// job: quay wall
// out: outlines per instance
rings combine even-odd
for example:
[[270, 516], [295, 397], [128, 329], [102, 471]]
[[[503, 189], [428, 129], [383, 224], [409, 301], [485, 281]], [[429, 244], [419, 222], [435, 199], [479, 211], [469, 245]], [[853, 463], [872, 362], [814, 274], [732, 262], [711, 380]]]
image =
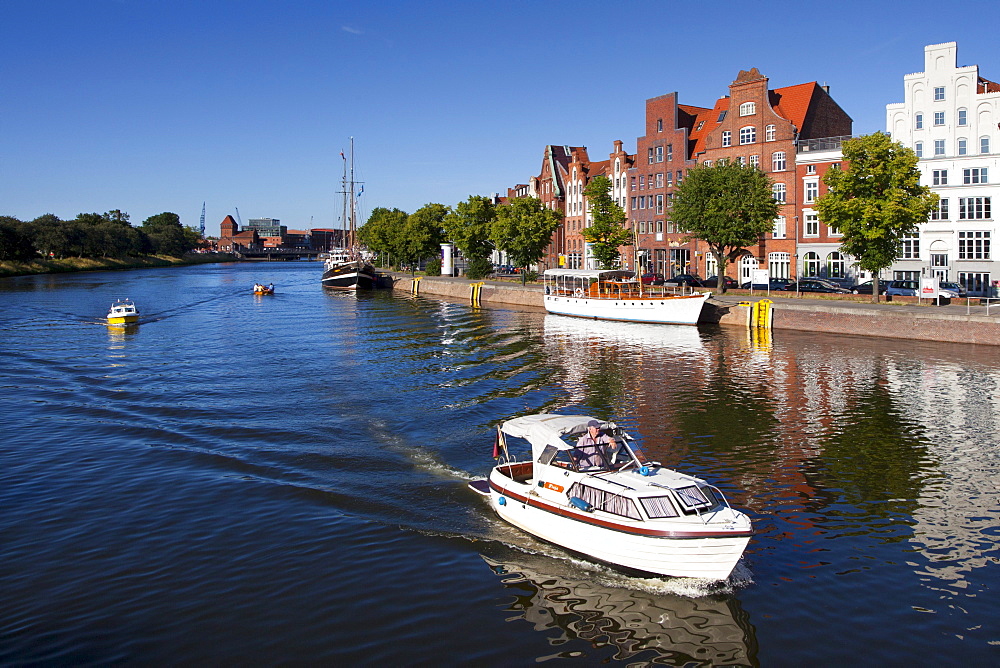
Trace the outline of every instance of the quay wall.
[[[880, 304], [773, 297], [773, 328], [914, 340], [1000, 345], [1000, 305], [992, 312], [997, 315], [985, 315], [982, 305], [967, 309], [965, 303], [941, 307], [893, 303]], [[511, 305], [544, 308], [542, 286], [496, 281], [482, 281], [480, 303], [484, 305]], [[711, 297], [703, 310], [700, 323], [714, 323], [727, 326], [747, 327], [750, 298], [733, 295]], [[462, 301], [471, 300], [473, 281], [461, 278], [425, 276], [418, 281], [418, 294], [440, 296]], [[413, 278], [407, 274], [394, 274], [394, 290], [413, 291]]]

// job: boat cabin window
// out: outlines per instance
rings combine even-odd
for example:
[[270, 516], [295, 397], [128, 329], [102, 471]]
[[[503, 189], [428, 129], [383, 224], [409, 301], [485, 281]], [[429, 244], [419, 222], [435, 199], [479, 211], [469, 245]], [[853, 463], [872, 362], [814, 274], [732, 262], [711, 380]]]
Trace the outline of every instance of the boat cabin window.
[[545, 465], [550, 464], [553, 458], [558, 451], [555, 447], [550, 445], [546, 445], [540, 455], [538, 459], [538, 463]]
[[545, 465], [553, 465], [568, 469], [575, 469], [575, 464], [568, 451], [564, 450], [558, 450], [555, 446], [547, 445], [543, 450], [538, 459], [539, 463]]
[[685, 514], [694, 514], [708, 509], [716, 505], [718, 502], [711, 490], [692, 485], [687, 487], [679, 488], [674, 490], [682, 505], [682, 508]]
[[587, 445], [574, 448], [569, 452], [571, 452], [578, 471], [606, 471], [610, 468], [606, 458], [603, 445]]
[[627, 497], [576, 482], [572, 485], [567, 493], [569, 497], [576, 497], [591, 504], [595, 510], [599, 510], [629, 518], [638, 520], [642, 519], [632, 499]]
[[679, 514], [669, 496], [658, 496], [656, 497], [641, 497], [640, 501], [649, 518], [660, 518], [677, 517]]

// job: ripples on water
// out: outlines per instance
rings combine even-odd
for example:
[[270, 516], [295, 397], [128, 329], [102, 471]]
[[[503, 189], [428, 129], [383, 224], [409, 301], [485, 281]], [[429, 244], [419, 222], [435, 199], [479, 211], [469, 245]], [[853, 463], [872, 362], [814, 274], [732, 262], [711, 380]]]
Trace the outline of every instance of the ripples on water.
[[[2, 280], [0, 379], [6, 417], [0, 428], [0, 663], [110, 663], [348, 661], [504, 665], [554, 659], [678, 665], [841, 664], [863, 657], [882, 664], [925, 663], [931, 655], [979, 661], [996, 656], [998, 508], [996, 437], [998, 369], [991, 348], [910, 343], [788, 332], [758, 337], [739, 331], [600, 323], [388, 293], [354, 296], [320, 290], [316, 264], [233, 265]], [[754, 518], [758, 533], [729, 583], [632, 578], [538, 541], [498, 521], [464, 483], [488, 474], [492, 426], [502, 418], [546, 410], [594, 414], [624, 424], [654, 459], [713, 481]], [[126, 331], [106, 329], [101, 318], [113, 299], [128, 296], [140, 306], [141, 324]], [[276, 296], [253, 297], [248, 289], [257, 279], [277, 284]]]

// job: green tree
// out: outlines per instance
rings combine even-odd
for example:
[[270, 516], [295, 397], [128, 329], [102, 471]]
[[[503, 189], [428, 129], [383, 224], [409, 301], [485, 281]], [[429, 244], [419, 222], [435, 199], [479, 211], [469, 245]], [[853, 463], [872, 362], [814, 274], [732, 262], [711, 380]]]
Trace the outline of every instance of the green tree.
[[21, 261], [33, 259], [37, 257], [30, 230], [27, 224], [13, 217], [7, 216], [0, 216], [0, 261]]
[[408, 217], [407, 213], [397, 208], [389, 209], [382, 207], [376, 207], [371, 213], [367, 222], [358, 229], [358, 237], [360, 242], [372, 252], [386, 255], [390, 266], [399, 266], [403, 251], [405, 228]]
[[[189, 251], [197, 245], [197, 241], [192, 238], [191, 233], [185, 231], [177, 214], [169, 212], [165, 212], [147, 218], [142, 224], [142, 229], [149, 238], [153, 253], [178, 257]], [[196, 239], [198, 232], [193, 232]]]
[[553, 234], [564, 217], [562, 212], [546, 208], [538, 198], [512, 198], [508, 203], [496, 208], [496, 219], [491, 228], [491, 238], [497, 250], [507, 253], [508, 257], [515, 266], [521, 268], [522, 284], [526, 281], [526, 268], [539, 261], [550, 243]]
[[772, 230], [779, 208], [772, 195], [771, 180], [755, 166], [743, 166], [734, 161], [720, 160], [710, 166], [700, 165], [690, 169], [677, 190], [671, 210], [671, 219], [693, 239], [705, 241], [718, 262], [718, 289], [725, 293], [724, 278], [727, 262], [744, 254], [744, 248], [758, 242], [761, 236]]
[[441, 250], [440, 245], [444, 239], [443, 222], [451, 210], [443, 204], [428, 203], [408, 216], [403, 231], [403, 237], [400, 251], [402, 260], [411, 266], [415, 272], [416, 267], [422, 260], [432, 257], [439, 257]]
[[626, 214], [610, 195], [612, 184], [609, 178], [602, 175], [591, 179], [584, 190], [591, 216], [592, 224], [582, 230], [583, 237], [591, 244], [591, 252], [603, 269], [613, 269], [619, 260], [619, 247], [633, 244], [633, 237], [631, 231], [625, 228]]
[[74, 235], [70, 224], [60, 219], [53, 214], [44, 214], [29, 223], [35, 246], [45, 257], [65, 258], [73, 253]]
[[496, 219], [496, 209], [491, 200], [483, 196], [470, 196], [466, 201], [458, 203], [452, 213], [445, 217], [443, 222], [446, 238], [454, 243], [468, 262], [466, 273], [468, 278], [475, 279], [484, 277], [492, 271], [492, 264], [490, 258], [495, 248], [494, 244], [490, 237], [492, 226]]
[[879, 273], [900, 258], [902, 238], [915, 235], [919, 223], [926, 222], [940, 199], [928, 187], [919, 185], [918, 158], [913, 151], [880, 132], [845, 141], [842, 146], [843, 157], [848, 164], [847, 169], [829, 169], [823, 179], [829, 190], [815, 204], [821, 220], [841, 233], [840, 251], [855, 258], [855, 264], [873, 275], [873, 302], [879, 299]]

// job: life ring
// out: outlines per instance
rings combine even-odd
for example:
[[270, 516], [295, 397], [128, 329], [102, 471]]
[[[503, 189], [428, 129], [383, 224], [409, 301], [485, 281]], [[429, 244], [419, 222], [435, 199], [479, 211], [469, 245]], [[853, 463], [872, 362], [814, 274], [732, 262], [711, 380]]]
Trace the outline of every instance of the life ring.
[[583, 297], [584, 295], [584, 289], [579, 287], [575, 289], [575, 295], [578, 297]]

